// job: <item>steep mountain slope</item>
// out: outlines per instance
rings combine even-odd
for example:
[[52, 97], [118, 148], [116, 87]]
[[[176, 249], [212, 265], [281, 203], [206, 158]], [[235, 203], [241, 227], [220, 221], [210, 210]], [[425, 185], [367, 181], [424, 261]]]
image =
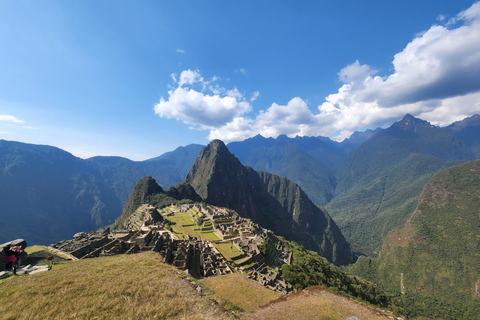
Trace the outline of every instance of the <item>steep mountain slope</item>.
[[[334, 142], [328, 139], [328, 143], [319, 138], [307, 137], [299, 137], [292, 139], [282, 136], [275, 139], [258, 136], [241, 142], [235, 142], [228, 145], [229, 150], [234, 154], [238, 155], [240, 161], [244, 164], [250, 166], [258, 171], [265, 171], [285, 177], [299, 184], [307, 193], [312, 201], [323, 206], [334, 197], [335, 179], [328, 167], [341, 157], [335, 147]], [[315, 154], [318, 158], [316, 158], [309, 153]]]
[[479, 250], [480, 218], [480, 161], [476, 160], [454, 167], [443, 170], [436, 174], [424, 189], [415, 212], [409, 221], [403, 226], [391, 231], [384, 244], [378, 261], [373, 261], [363, 258], [358, 261], [354, 269], [356, 273], [367, 277], [383, 286], [387, 291], [401, 295], [401, 279], [403, 273], [403, 300], [407, 311], [413, 316], [423, 315], [432, 318], [455, 319], [480, 319], [480, 313], [480, 254]]
[[456, 122], [447, 127], [447, 129], [452, 130], [456, 135], [459, 138], [468, 146], [470, 147], [476, 158], [476, 159], [480, 159], [480, 115], [476, 114], [461, 121]]
[[64, 238], [69, 238], [78, 231], [91, 230], [114, 222], [121, 208], [121, 204], [107, 185], [102, 182], [83, 161], [64, 151], [54, 147], [31, 145], [22, 143], [0, 140], [0, 243], [17, 238], [24, 238], [34, 243], [49, 244]]
[[236, 157], [232, 155], [222, 141], [214, 140], [208, 146], [204, 148], [195, 162], [186, 178], [185, 182], [191, 184], [201, 198], [207, 203], [217, 206], [230, 208], [238, 212], [241, 216], [249, 218], [263, 226], [287, 238], [301, 243], [307, 247], [317, 251], [331, 261], [337, 264], [348, 264], [352, 257], [350, 248], [343, 236], [326, 212], [313, 204], [303, 192], [298, 185], [286, 179], [264, 172], [259, 173], [248, 167], [244, 167]]
[[150, 204], [158, 208], [162, 208], [173, 203], [187, 203], [198, 202], [202, 200], [191, 186], [183, 182], [175, 186], [170, 187], [166, 193], [151, 176], [146, 176], [139, 180], [131, 192], [121, 215], [116, 220], [113, 227], [121, 229], [124, 228], [124, 223], [133, 212], [140, 206], [144, 204]]
[[372, 255], [380, 248], [383, 240], [390, 230], [405, 223], [415, 208], [416, 202], [423, 188], [433, 174], [449, 165], [447, 161], [475, 159], [470, 149], [449, 130], [435, 127], [425, 121], [406, 115], [403, 119], [390, 127], [378, 133], [359, 147], [355, 149], [339, 162], [336, 172], [337, 181], [336, 196], [326, 207], [352, 244], [355, 250]]

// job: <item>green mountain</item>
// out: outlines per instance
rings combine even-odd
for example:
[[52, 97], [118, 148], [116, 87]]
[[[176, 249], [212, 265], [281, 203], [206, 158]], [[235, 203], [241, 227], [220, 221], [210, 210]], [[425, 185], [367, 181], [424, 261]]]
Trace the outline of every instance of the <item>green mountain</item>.
[[349, 245], [334, 222], [325, 210], [312, 203], [299, 186], [287, 179], [265, 172], [258, 172], [249, 167], [244, 167], [220, 140], [214, 140], [208, 146], [204, 148], [195, 162], [186, 178], [185, 182], [190, 184], [205, 202], [216, 206], [231, 208], [243, 217], [249, 218], [263, 227], [269, 229], [286, 238], [300, 243], [311, 250], [315, 250], [332, 262], [339, 264], [347, 264], [351, 262], [352, 257]]
[[476, 114], [461, 121], [456, 122], [447, 127], [447, 129], [452, 130], [456, 135], [460, 139], [471, 149], [477, 159], [480, 159], [480, 115]]
[[121, 215], [116, 220], [112, 227], [120, 229], [124, 228], [124, 224], [130, 215], [136, 211], [138, 207], [144, 204], [150, 204], [158, 208], [162, 208], [173, 203], [181, 204], [186, 203], [200, 202], [202, 200], [195, 191], [192, 186], [182, 182], [175, 186], [170, 187], [166, 193], [151, 176], [147, 176], [139, 180], [131, 192]]
[[357, 261], [353, 271], [379, 284], [389, 292], [401, 296], [405, 308], [411, 317], [422, 316], [437, 319], [480, 319], [480, 217], [479, 213], [480, 203], [480, 161], [476, 160], [440, 171], [430, 181], [424, 189], [420, 198], [415, 212], [406, 224], [390, 232], [383, 246], [380, 256], [377, 261], [363, 257]]
[[469, 148], [448, 129], [436, 127], [425, 121], [406, 115], [402, 120], [375, 135], [367, 141], [346, 155], [338, 164], [336, 171], [337, 184], [336, 196], [326, 207], [356, 251], [375, 256], [381, 247], [384, 239], [390, 230], [405, 223], [415, 208], [420, 193], [431, 177], [440, 170], [459, 161], [471, 160], [475, 158]]
[[86, 160], [90, 166], [94, 168], [98, 175], [105, 183], [111, 187], [116, 195], [123, 204], [127, 201], [128, 196], [138, 180], [147, 175], [151, 175], [165, 189], [182, 181], [188, 172], [203, 146], [195, 144], [192, 144], [185, 147], [180, 147], [171, 152], [167, 152], [161, 156], [151, 159], [143, 161], [132, 161], [125, 158], [108, 156], [106, 157], [93, 157]]
[[121, 203], [112, 191], [83, 160], [55, 147], [31, 145], [22, 143], [0, 140], [0, 243], [19, 238], [29, 239], [28, 242], [48, 244], [70, 237], [78, 231], [95, 229], [113, 223], [122, 207]]
[[[38, 244], [49, 244], [68, 238], [80, 231], [89, 231], [113, 223], [125, 205], [132, 189], [139, 179], [149, 174], [156, 178], [166, 188], [183, 180], [186, 174], [185, 165], [189, 168], [203, 146], [193, 145], [179, 148], [158, 158], [138, 162], [119, 157], [96, 157], [85, 160], [75, 157], [69, 153], [54, 147], [0, 140], [0, 243], [19, 238], [23, 238]], [[175, 198], [175, 189], [169, 190]], [[180, 193], [187, 192], [187, 190], [180, 190]]]
[[339, 160], [341, 155], [336, 144], [328, 138], [300, 137], [293, 139], [282, 136], [275, 139], [258, 136], [241, 142], [233, 142], [228, 145], [229, 150], [234, 154], [238, 155], [240, 161], [244, 164], [253, 168], [258, 171], [265, 171], [285, 177], [295, 182], [308, 193], [310, 199], [316, 203], [321, 205], [325, 205], [334, 197], [335, 187], [335, 178], [329, 168], [334, 162]]

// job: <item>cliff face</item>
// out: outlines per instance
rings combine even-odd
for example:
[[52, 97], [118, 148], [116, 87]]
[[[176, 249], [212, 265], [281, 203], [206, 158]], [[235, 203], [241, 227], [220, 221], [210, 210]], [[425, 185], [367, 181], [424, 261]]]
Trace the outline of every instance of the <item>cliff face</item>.
[[302, 230], [306, 231], [315, 241], [320, 247], [322, 254], [338, 264], [347, 264], [351, 262], [352, 254], [350, 245], [346, 240], [338, 227], [325, 209], [313, 203], [299, 186], [288, 179], [265, 172], [257, 172], [267, 187], [268, 193], [277, 200]]
[[299, 242], [308, 248], [317, 251], [331, 261], [337, 264], [349, 264], [352, 260], [352, 255], [350, 247], [338, 228], [325, 210], [314, 205], [298, 185], [285, 178], [264, 172], [258, 172], [248, 167], [243, 166], [240, 162], [228, 149], [222, 141], [216, 139], [203, 149], [187, 176], [185, 182], [190, 184], [206, 203], [221, 207], [227, 207], [236, 211], [242, 216], [250, 219], [286, 238]]
[[261, 182], [253, 169], [243, 166], [237, 158], [229, 152], [227, 148], [221, 140], [214, 140], [201, 151], [186, 178], [185, 182], [193, 186], [198, 195], [206, 202], [221, 207], [228, 207], [233, 209], [238, 212], [241, 216], [258, 221], [259, 219], [257, 206], [253, 200], [254, 197], [258, 197], [258, 191], [265, 194], [265, 190], [261, 189]]

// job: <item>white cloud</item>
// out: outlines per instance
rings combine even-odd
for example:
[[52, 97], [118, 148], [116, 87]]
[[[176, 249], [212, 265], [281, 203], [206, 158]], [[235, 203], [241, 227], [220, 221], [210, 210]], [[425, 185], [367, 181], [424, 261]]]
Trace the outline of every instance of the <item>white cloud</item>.
[[227, 142], [241, 140], [260, 134], [265, 137], [276, 137], [281, 134], [286, 134], [291, 137], [308, 135], [306, 136], [312, 136], [327, 135], [332, 131], [331, 124], [336, 122], [331, 120], [335, 117], [330, 114], [314, 115], [309, 109], [306, 102], [299, 97], [295, 97], [288, 102], [287, 105], [279, 105], [274, 103], [265, 111], [261, 111], [254, 120], [247, 117], [239, 117], [234, 119], [225, 125], [210, 131], [209, 139], [221, 139]]
[[[426, 31], [420, 33], [400, 52], [395, 55], [392, 62], [394, 72], [380, 77], [374, 67], [356, 61], [340, 70], [338, 75], [343, 84], [338, 91], [327, 96], [324, 103], [318, 106], [318, 113], [313, 114], [306, 102], [298, 97], [292, 99], [285, 105], [272, 104], [268, 109], [261, 111], [255, 116], [248, 116], [251, 107], [237, 89], [226, 90], [217, 84], [207, 86], [214, 95], [210, 96], [192, 89], [180, 88], [185, 84], [191, 85], [198, 82], [205, 87], [206, 83], [197, 71], [188, 70], [181, 73], [186, 75], [178, 81], [179, 88], [170, 91], [168, 101], [162, 100], [155, 107], [156, 114], [178, 119], [210, 130], [209, 139], [219, 138], [227, 142], [244, 139], [260, 134], [266, 137], [275, 137], [281, 134], [292, 136], [327, 136], [339, 140], [347, 137], [355, 131], [380, 126], [388, 126], [408, 113], [442, 126], [480, 112], [480, 2], [476, 2], [469, 8], [448, 21], [445, 25], [434, 25]], [[259, 94], [257, 90], [252, 95], [249, 101], [255, 101]]]
[[[227, 90], [217, 84], [213, 85], [211, 83], [220, 79], [215, 76], [209, 81], [205, 81], [198, 70], [193, 71], [189, 69], [182, 72], [177, 83], [178, 87], [169, 91], [168, 101], [162, 97], [159, 102], [154, 107], [155, 114], [161, 117], [172, 118], [182, 121], [187, 124], [197, 126], [201, 129], [213, 129], [222, 126], [236, 118], [241, 116], [251, 111], [251, 105], [247, 102], [237, 88]], [[195, 84], [200, 85], [204, 91], [208, 88], [214, 95], [210, 95], [190, 87]], [[176, 82], [176, 77], [171, 78]]]
[[245, 75], [249, 72], [244, 68], [238, 68], [240, 69], [236, 69], [235, 72], [238, 73], [243, 74], [241, 75]]
[[372, 69], [367, 65], [361, 65], [357, 59], [353, 64], [347, 66], [340, 70], [338, 74], [341, 81], [345, 83], [356, 82], [360, 82], [366, 79], [367, 77], [377, 73], [377, 71]]
[[185, 52], [185, 50], [181, 49], [177, 49], [176, 52], [182, 54], [186, 53]]
[[232, 97], [238, 100], [239, 100], [243, 99], [243, 95], [241, 94], [237, 88], [233, 88], [235, 89], [227, 90], [226, 92], [227, 96]]
[[255, 91], [255, 93], [254, 91], [250, 99], [251, 103], [252, 102], [256, 100], [257, 100], [260, 95], [260, 92], [259, 91]]
[[10, 115], [0, 115], [0, 121], [10, 122], [17, 123], [24, 123], [25, 121], [18, 119], [14, 116]]
[[[182, 72], [180, 75], [180, 78], [177, 85], [182, 86], [188, 84], [188, 85], [193, 84], [197, 82], [203, 82], [203, 79], [200, 74], [198, 70], [193, 71], [189, 69]], [[172, 78], [175, 80], [176, 82], [176, 78]]]

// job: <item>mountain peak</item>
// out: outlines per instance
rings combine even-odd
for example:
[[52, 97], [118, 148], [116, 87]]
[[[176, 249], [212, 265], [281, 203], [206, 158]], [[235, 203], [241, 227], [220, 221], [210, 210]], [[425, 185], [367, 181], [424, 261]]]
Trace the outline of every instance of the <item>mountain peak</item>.
[[393, 126], [399, 127], [407, 130], [410, 129], [415, 129], [419, 127], [429, 128], [433, 128], [434, 126], [429, 123], [430, 122], [415, 117], [410, 114], [406, 114], [402, 120], [398, 122], [396, 122]]
[[240, 171], [244, 169], [239, 160], [232, 154], [230, 152], [223, 141], [217, 139], [212, 141], [204, 148], [203, 148], [186, 177], [185, 181], [193, 186], [197, 193], [204, 199], [208, 199], [208, 181], [215, 179], [229, 180], [230, 175], [235, 175]]
[[200, 153], [199, 158], [203, 158], [206, 156], [211, 156], [217, 154], [227, 155], [231, 155], [230, 151], [228, 149], [223, 141], [218, 139], [214, 139], [216, 140], [212, 140], [205, 148], [204, 147]]

